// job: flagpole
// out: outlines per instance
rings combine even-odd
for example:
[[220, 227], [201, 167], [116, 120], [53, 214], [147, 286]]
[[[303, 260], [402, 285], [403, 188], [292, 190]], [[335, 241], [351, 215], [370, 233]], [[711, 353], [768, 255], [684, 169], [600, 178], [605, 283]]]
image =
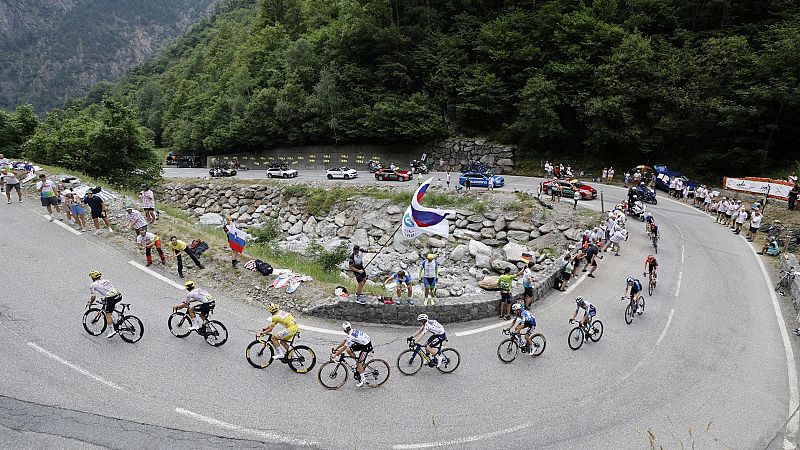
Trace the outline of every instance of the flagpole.
[[367, 270], [366, 269], [377, 257], [383, 250], [396, 234], [399, 229], [401, 228], [402, 224], [402, 220], [401, 218], [400, 224], [390, 236], [390, 238], [381, 246], [379, 250], [371, 260], [364, 266], [363, 270]]

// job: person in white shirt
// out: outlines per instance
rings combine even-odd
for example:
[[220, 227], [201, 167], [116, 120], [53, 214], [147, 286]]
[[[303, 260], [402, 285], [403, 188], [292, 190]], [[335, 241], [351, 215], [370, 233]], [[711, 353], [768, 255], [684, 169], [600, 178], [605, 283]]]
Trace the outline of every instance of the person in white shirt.
[[577, 207], [578, 202], [583, 198], [579, 189], [576, 189], [573, 195], [574, 204], [573, 205], [573, 209], [574, 211]]
[[609, 167], [608, 172], [608, 179], [607, 177], [608, 183], [610, 183], [614, 180], [613, 179], [615, 172], [613, 168], [614, 167]]
[[156, 224], [157, 218], [155, 211], [155, 195], [151, 188], [147, 185], [143, 185], [143, 190], [139, 192], [139, 198], [141, 199], [143, 212], [146, 218], [149, 223]]
[[138, 236], [142, 230], [147, 231], [148, 229], [148, 223], [145, 217], [137, 210], [133, 209], [129, 204], [126, 208], [126, 214], [127, 228], [135, 231], [135, 235]]
[[605, 250], [609, 251], [612, 247], [615, 253], [615, 256], [619, 256], [619, 252], [621, 244], [626, 238], [625, 230], [620, 228], [615, 231], [610, 238], [611, 246]]
[[438, 321], [428, 318], [427, 314], [420, 314], [417, 319], [420, 326], [419, 330], [411, 337], [407, 339], [409, 343], [420, 344], [426, 333], [430, 334], [425, 346], [426, 351], [431, 355], [431, 366], [440, 367], [443, 361], [436, 357], [443, 343], [447, 340], [444, 327]]
[[145, 252], [148, 267], [152, 265], [152, 248], [155, 248], [160, 258], [162, 264], [166, 264], [165, 254], [162, 249], [160, 237], [143, 229], [141, 229], [137, 238], [138, 247]]
[[608, 174], [608, 169], [604, 167], [602, 171], [601, 180], [601, 182], [605, 183], [607, 182]]
[[743, 205], [740, 204], [738, 210], [736, 217], [734, 231], [735, 234], [740, 234], [741, 229], [744, 223], [748, 217], [748, 213]]
[[[212, 295], [205, 290], [197, 286], [195, 281], [189, 280], [184, 283], [184, 287], [188, 291], [186, 296], [184, 302], [178, 304], [173, 307], [173, 313], [180, 309], [186, 309], [191, 322], [190, 330], [198, 330], [204, 327], [209, 313], [215, 306], [215, 301]], [[196, 318], [196, 314], [200, 314], [200, 319]]]
[[[340, 325], [347, 336], [348, 337], [332, 350], [331, 361], [346, 351], [352, 357], [356, 359], [356, 373], [353, 375], [357, 383], [356, 386], [361, 387], [364, 383], [363, 375], [364, 371], [364, 364], [368, 354], [374, 350], [370, 338], [365, 332], [353, 328], [349, 322], [345, 321]], [[359, 352], [357, 357], [355, 352]]]
[[750, 220], [750, 224], [749, 231], [747, 235], [747, 240], [751, 242], [755, 239], [755, 236], [762, 223], [763, 219], [763, 215], [761, 213], [759, 209], [755, 209], [752, 214]]
[[96, 300], [99, 295], [104, 304], [104, 312], [106, 324], [109, 328], [109, 333], [106, 338], [110, 338], [117, 334], [116, 326], [113, 322], [112, 314], [116, 304], [122, 301], [122, 296], [107, 279], [102, 279], [102, 274], [98, 271], [93, 271], [88, 274], [92, 282], [89, 289], [90, 299], [87, 303], [87, 307], [91, 306]]
[[4, 185], [8, 204], [11, 204], [11, 191], [16, 190], [19, 202], [22, 203], [22, 197], [20, 185], [20, 181], [14, 173], [14, 172], [5, 167], [0, 170], [0, 179]]
[[36, 189], [39, 193], [42, 206], [47, 208], [48, 213], [50, 216], [51, 223], [54, 219], [52, 208], [55, 207], [57, 213], [60, 215], [59, 220], [63, 220], [62, 213], [59, 204], [59, 197], [56, 185], [53, 181], [47, 179], [46, 175], [43, 174], [39, 175], [39, 180], [36, 184]]

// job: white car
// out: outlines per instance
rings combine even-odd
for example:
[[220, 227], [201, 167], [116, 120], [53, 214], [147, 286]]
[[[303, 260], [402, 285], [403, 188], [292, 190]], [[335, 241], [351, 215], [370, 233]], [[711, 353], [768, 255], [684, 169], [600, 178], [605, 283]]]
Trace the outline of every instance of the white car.
[[294, 169], [290, 169], [287, 167], [274, 167], [266, 169], [266, 174], [267, 178], [271, 178], [275, 177], [280, 178], [290, 178], [298, 176], [298, 171]]
[[341, 167], [339, 168], [334, 168], [326, 170], [327, 178], [329, 179], [340, 178], [346, 180], [357, 177], [359, 173], [355, 170], [347, 167]]

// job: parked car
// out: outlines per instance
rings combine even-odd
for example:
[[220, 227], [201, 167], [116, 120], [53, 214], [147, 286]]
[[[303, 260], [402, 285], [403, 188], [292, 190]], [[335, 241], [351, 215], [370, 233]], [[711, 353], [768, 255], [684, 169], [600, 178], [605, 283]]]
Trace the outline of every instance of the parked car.
[[169, 152], [166, 156], [166, 165], [176, 165], [178, 161], [178, 159], [177, 155], [173, 152]]
[[293, 169], [289, 169], [288, 166], [279, 166], [277, 167], [271, 167], [266, 170], [266, 174], [267, 178], [271, 178], [275, 177], [280, 178], [291, 178], [296, 177], [299, 175], [297, 170]]
[[326, 171], [326, 175], [328, 179], [340, 178], [346, 180], [358, 177], [358, 173], [356, 170], [346, 167], [340, 167], [338, 168], [331, 168]]
[[382, 181], [410, 181], [413, 176], [409, 171], [405, 170], [396, 169], [392, 170], [387, 168], [383, 168], [375, 172], [375, 179]]
[[194, 155], [189, 155], [181, 157], [177, 160], [177, 164], [176, 164], [178, 168], [199, 168], [203, 167], [202, 163], [202, 159], [198, 156]]
[[582, 182], [576, 179], [565, 180], [559, 179], [552, 179], [540, 183], [542, 192], [549, 195], [555, 184], [559, 184], [561, 188], [561, 195], [564, 197], [573, 197], [576, 190], [580, 191], [583, 200], [588, 200], [595, 199], [597, 195], [597, 190], [589, 185]]
[[209, 175], [213, 178], [226, 177], [230, 177], [234, 176], [238, 173], [235, 169], [224, 167], [217, 167], [209, 170]]
[[491, 182], [493, 187], [502, 187], [505, 183], [504, 177], [495, 175], [480, 173], [462, 173], [459, 179], [459, 184], [464, 186], [467, 179], [469, 179], [471, 187], [489, 187]]

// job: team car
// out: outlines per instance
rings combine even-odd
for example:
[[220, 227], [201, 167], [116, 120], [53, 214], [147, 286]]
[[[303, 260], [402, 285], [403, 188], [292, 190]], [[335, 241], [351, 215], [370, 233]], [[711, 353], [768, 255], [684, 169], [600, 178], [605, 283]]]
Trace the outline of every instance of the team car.
[[495, 175], [480, 173], [462, 173], [459, 179], [459, 184], [464, 186], [468, 179], [471, 187], [489, 187], [491, 182], [493, 187], [502, 187], [505, 183], [504, 177]]
[[375, 179], [382, 181], [386, 180], [393, 181], [410, 181], [413, 176], [409, 171], [397, 169], [382, 168], [375, 173]]
[[326, 171], [326, 175], [328, 179], [340, 178], [346, 180], [358, 177], [358, 173], [356, 170], [346, 167], [340, 167], [338, 168], [331, 168]]
[[596, 198], [597, 192], [595, 188], [576, 179], [566, 180], [551, 179], [553, 180], [548, 180], [541, 183], [541, 191], [546, 194], [550, 194], [551, 191], [555, 183], [559, 184], [561, 188], [561, 196], [572, 198], [576, 190], [580, 191], [581, 197], [584, 200], [590, 200]]
[[290, 169], [286, 166], [282, 166], [278, 167], [271, 167], [266, 170], [266, 174], [267, 178], [271, 178], [275, 177], [280, 178], [290, 178], [298, 176], [298, 171], [294, 169]]

